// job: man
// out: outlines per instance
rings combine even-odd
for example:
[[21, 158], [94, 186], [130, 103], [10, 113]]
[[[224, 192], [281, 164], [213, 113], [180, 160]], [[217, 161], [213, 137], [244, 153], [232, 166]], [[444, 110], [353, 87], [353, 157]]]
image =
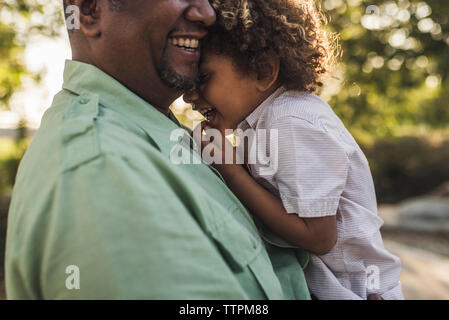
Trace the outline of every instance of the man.
[[[6, 276], [7, 296], [11, 299], [258, 299], [309, 298], [301, 267], [293, 249], [273, 247], [268, 254], [250, 215], [213, 170], [204, 164], [178, 165], [169, 160], [178, 143], [169, 138], [180, 127], [169, 111], [169, 105], [186, 90], [194, 87], [200, 55], [199, 43], [215, 20], [215, 15], [207, 0], [67, 0], [66, 4], [78, 6], [80, 13], [80, 29], [70, 33], [73, 57], [66, 65], [63, 88], [42, 120], [42, 124], [21, 163], [13, 195], [8, 225], [6, 260]], [[193, 156], [193, 152], [188, 146], [184, 147]]]

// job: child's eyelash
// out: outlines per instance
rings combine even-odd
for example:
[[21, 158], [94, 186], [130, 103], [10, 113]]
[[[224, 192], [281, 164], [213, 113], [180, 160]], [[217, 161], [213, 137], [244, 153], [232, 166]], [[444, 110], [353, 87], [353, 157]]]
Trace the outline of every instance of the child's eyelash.
[[209, 74], [200, 74], [198, 77], [198, 83], [201, 84], [205, 83], [208, 79], [209, 78]]

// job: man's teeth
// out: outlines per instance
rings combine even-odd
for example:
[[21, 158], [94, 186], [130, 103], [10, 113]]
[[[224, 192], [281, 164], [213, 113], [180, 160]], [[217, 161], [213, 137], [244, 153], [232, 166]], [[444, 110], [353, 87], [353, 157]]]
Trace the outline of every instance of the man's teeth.
[[193, 49], [197, 49], [199, 46], [199, 39], [191, 38], [171, 37], [173, 38], [169, 38], [169, 43], [176, 46], [181, 47], [189, 48]]

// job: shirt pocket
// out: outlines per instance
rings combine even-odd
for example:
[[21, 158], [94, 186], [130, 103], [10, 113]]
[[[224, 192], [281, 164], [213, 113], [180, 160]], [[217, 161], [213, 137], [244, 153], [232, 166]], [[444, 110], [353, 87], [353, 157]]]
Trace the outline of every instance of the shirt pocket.
[[228, 214], [216, 224], [208, 228], [209, 233], [216, 243], [224, 258], [229, 264], [232, 270], [242, 278], [250, 277], [256, 281], [268, 299], [283, 299], [284, 297], [281, 285], [275, 273], [263, 243], [259, 236], [256, 228], [248, 218], [247, 214], [237, 206], [231, 206]]
[[[262, 243], [260, 239], [254, 235], [239, 221], [237, 221], [233, 214], [227, 214], [217, 223], [211, 226], [207, 226], [208, 231], [218, 246], [225, 259], [229, 261], [232, 269], [235, 271], [241, 271], [246, 267], [260, 254], [262, 247]], [[234, 212], [239, 210], [236, 206], [229, 211]]]

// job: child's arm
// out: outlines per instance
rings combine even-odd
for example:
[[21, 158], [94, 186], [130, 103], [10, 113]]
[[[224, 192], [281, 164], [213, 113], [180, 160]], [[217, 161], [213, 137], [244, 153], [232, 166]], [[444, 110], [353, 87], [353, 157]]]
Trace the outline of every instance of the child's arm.
[[335, 215], [315, 218], [302, 218], [295, 214], [288, 214], [284, 208], [281, 200], [274, 196], [269, 192], [254, 181], [252, 177], [239, 165], [227, 164], [229, 165], [214, 165], [223, 176], [229, 187], [240, 200], [251, 212], [257, 216], [271, 229], [290, 242], [318, 255], [322, 255], [330, 251], [336, 243], [337, 235], [337, 224]]

